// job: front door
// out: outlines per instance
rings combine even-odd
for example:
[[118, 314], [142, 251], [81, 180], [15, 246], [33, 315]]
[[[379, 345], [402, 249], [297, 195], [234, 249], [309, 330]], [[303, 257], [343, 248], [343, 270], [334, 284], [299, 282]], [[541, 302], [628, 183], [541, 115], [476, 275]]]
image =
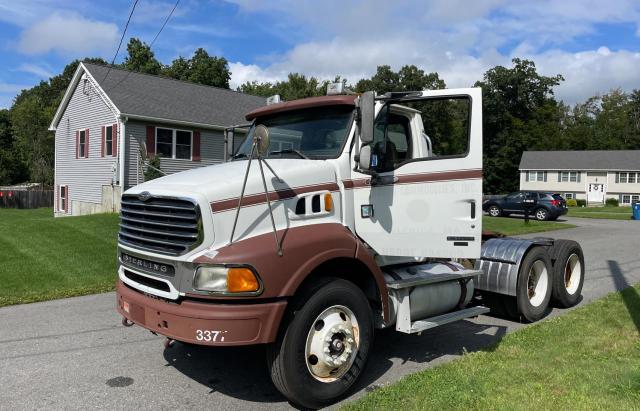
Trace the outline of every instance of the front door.
[[377, 173], [373, 177], [354, 170], [346, 186], [353, 189], [356, 232], [366, 243], [382, 256], [475, 258], [480, 257], [482, 184], [482, 124], [481, 89], [466, 89], [426, 91], [408, 98], [382, 102], [377, 106], [378, 112], [375, 128], [371, 162]]
[[604, 189], [604, 184], [598, 183], [588, 183], [587, 199], [589, 203], [604, 203], [604, 198], [605, 194]]

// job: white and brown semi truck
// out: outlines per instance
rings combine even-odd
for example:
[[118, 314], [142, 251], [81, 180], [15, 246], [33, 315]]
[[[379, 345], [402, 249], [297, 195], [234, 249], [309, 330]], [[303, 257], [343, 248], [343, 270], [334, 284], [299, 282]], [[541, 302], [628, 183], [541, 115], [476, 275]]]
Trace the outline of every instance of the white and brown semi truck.
[[536, 321], [545, 315], [552, 305], [567, 307], [578, 303], [584, 276], [584, 260], [580, 246], [573, 241], [544, 239], [482, 238], [482, 110], [480, 88], [390, 93], [336, 94], [268, 105], [247, 114], [246, 139], [236, 148], [232, 143], [239, 130], [233, 126], [226, 131], [228, 162], [167, 176], [133, 187], [122, 196], [118, 257], [117, 309], [126, 325], [136, 324], [173, 341], [214, 347], [267, 344], [267, 365], [276, 388], [295, 404], [315, 409], [341, 399], [365, 369], [376, 329], [393, 328], [402, 333], [416, 333], [457, 320], [477, 316], [494, 307], [525, 321]]

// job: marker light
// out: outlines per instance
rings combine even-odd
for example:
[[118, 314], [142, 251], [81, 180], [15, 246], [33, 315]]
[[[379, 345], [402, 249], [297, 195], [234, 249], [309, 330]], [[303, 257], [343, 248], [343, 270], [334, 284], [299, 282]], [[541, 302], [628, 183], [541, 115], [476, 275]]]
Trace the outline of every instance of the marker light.
[[215, 293], [254, 293], [260, 291], [260, 284], [256, 276], [251, 269], [243, 267], [205, 266], [198, 268], [194, 276], [193, 285], [194, 289], [204, 291]]
[[333, 208], [332, 195], [329, 193], [328, 193], [324, 195], [324, 205], [325, 209], [327, 212], [331, 212]]

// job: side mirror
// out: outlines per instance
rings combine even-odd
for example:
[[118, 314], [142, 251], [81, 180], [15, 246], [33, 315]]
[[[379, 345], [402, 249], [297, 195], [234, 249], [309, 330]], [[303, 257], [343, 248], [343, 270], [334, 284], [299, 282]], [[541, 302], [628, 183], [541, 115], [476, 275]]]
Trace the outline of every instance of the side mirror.
[[362, 147], [361, 148], [359, 155], [359, 166], [361, 170], [365, 170], [366, 171], [370, 170], [371, 166], [371, 145], [366, 145]]
[[372, 142], [374, 135], [374, 122], [375, 120], [374, 115], [375, 105], [374, 92], [370, 91], [362, 94], [359, 98], [357, 103], [359, 111], [359, 124], [360, 140], [363, 146]]
[[228, 128], [230, 129], [225, 129], [225, 148], [226, 160], [229, 160], [233, 156], [235, 149], [234, 144], [235, 138], [234, 140], [235, 129], [233, 128]]

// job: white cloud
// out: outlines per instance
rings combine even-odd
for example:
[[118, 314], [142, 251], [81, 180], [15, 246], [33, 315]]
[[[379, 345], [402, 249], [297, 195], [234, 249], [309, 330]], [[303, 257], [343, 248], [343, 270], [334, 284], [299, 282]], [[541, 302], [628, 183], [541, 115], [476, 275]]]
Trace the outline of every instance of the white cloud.
[[80, 56], [89, 53], [96, 53], [103, 54], [112, 51], [118, 40], [118, 29], [115, 24], [94, 20], [87, 19], [76, 13], [70, 12], [55, 12], [46, 18], [35, 23], [22, 32], [18, 47], [19, 51], [28, 54], [40, 54], [54, 51], [64, 55], [73, 56]]
[[31, 87], [31, 86], [19, 84], [14, 84], [2, 82], [0, 82], [0, 93], [11, 93], [15, 95], [17, 93], [24, 89], [27, 89]]
[[36, 64], [26, 63], [22, 63], [16, 70], [29, 73], [41, 78], [45, 79], [55, 76], [51, 71]]
[[574, 47], [582, 36], [596, 34], [599, 24], [636, 23], [640, 20], [640, 3], [632, 0], [567, 0], [560, 2], [552, 0], [529, 2], [438, 0], [428, 2], [405, 0], [392, 2], [377, 0], [364, 6], [359, 2], [344, 2], [336, 0], [313, 2], [235, 0], [242, 13], [271, 13], [278, 22], [290, 22], [283, 30], [292, 36], [302, 31], [312, 40], [300, 42], [281, 55], [269, 57], [263, 65], [236, 63], [231, 64], [233, 87], [249, 80], [268, 81], [285, 78], [289, 72], [298, 72], [326, 79], [339, 74], [353, 82], [374, 73], [377, 65], [389, 64], [396, 70], [406, 64], [414, 64], [429, 72], [437, 71], [450, 87], [466, 87], [481, 79], [486, 70], [497, 65], [510, 65], [512, 57], [524, 57], [534, 61], [543, 75], [562, 74], [567, 80], [555, 90], [558, 97], [572, 104], [596, 93], [619, 87], [628, 90], [640, 86], [639, 54], [634, 51], [613, 50], [605, 45], [597, 49], [578, 52], [563, 51], [563, 46], [569, 43]]

